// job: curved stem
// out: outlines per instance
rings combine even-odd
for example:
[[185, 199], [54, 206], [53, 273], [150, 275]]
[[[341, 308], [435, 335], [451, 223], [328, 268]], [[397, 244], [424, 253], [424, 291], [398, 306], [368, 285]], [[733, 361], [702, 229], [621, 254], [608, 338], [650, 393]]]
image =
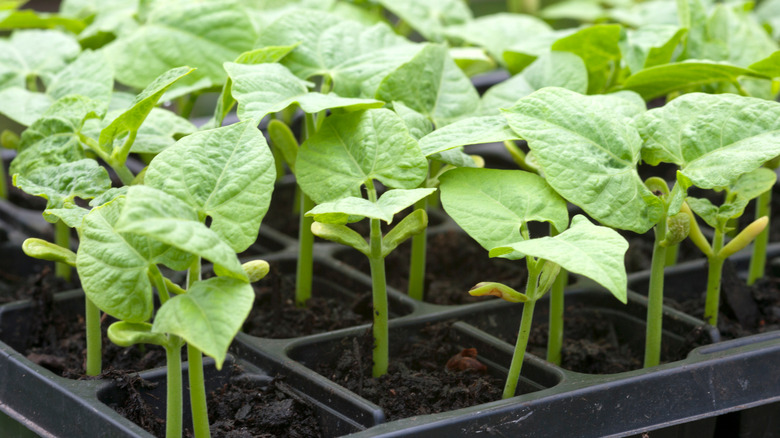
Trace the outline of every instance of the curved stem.
[[102, 337], [100, 325], [101, 323], [100, 319], [101, 317], [99, 309], [89, 298], [85, 297], [85, 309], [86, 341], [87, 345], [86, 354], [86, 374], [89, 376], [96, 376], [100, 374], [102, 370]]
[[717, 255], [720, 250], [723, 247], [724, 233], [716, 228], [712, 246], [713, 256], [708, 257], [708, 271], [707, 288], [704, 315], [704, 320], [713, 327], [717, 327], [720, 297], [722, 269], [725, 259]]
[[166, 419], [166, 438], [182, 437], [182, 408], [183, 404], [182, 387], [181, 354], [181, 342], [172, 342], [173, 346], [166, 346], [167, 384]]
[[[427, 235], [427, 228], [421, 233], [414, 235], [411, 240], [411, 246], [410, 269], [408, 289], [408, 295], [417, 300], [422, 301], [424, 297], [424, 283], [426, 267]], [[414, 208], [417, 209], [427, 210], [427, 197], [415, 203]]]
[[[747, 284], [750, 285], [754, 284], [756, 280], [763, 277], [765, 273], [766, 259], [766, 251], [769, 239], [769, 227], [766, 227], [755, 239], [751, 256]], [[764, 216], [769, 217], [771, 210], [772, 190], [770, 189], [759, 196], [756, 201], [756, 211], [755, 218], [758, 219]]]
[[664, 269], [667, 248], [661, 246], [660, 243], [666, 238], [666, 215], [664, 215], [654, 228], [655, 238], [651, 266], [651, 274], [648, 291], [648, 306], [645, 347], [644, 367], [657, 366], [660, 362], [661, 343], [662, 337], [663, 311], [663, 295]]

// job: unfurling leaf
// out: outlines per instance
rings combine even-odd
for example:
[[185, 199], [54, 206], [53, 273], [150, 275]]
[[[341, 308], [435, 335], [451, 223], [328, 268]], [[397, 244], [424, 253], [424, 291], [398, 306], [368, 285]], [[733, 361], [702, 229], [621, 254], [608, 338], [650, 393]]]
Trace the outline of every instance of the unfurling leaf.
[[690, 216], [683, 212], [667, 217], [666, 230], [666, 238], [659, 244], [663, 247], [668, 247], [676, 244], [684, 240], [690, 234]]
[[482, 296], [489, 295], [496, 296], [509, 302], [515, 303], [529, 301], [527, 296], [504, 284], [495, 282], [480, 282], [469, 291], [469, 294], [473, 296]]
[[426, 229], [428, 222], [427, 212], [423, 209], [417, 209], [408, 215], [402, 220], [391, 230], [385, 235], [382, 241], [382, 254], [384, 258], [389, 254], [399, 245], [411, 237], [422, 232]]
[[367, 256], [370, 254], [370, 249], [365, 239], [357, 232], [343, 224], [323, 223], [314, 221], [311, 226], [312, 233], [318, 237], [354, 248]]
[[76, 268], [76, 254], [68, 249], [44, 240], [36, 238], [28, 238], [23, 242], [22, 249], [28, 256], [38, 259], [64, 263]]
[[249, 279], [250, 283], [256, 282], [260, 280], [266, 276], [270, 271], [270, 266], [267, 261], [261, 260], [253, 260], [242, 264], [242, 267], [246, 273]]
[[537, 287], [536, 294], [536, 299], [540, 298], [550, 290], [554, 283], [560, 271], [561, 266], [553, 262], [546, 260], [542, 268]]

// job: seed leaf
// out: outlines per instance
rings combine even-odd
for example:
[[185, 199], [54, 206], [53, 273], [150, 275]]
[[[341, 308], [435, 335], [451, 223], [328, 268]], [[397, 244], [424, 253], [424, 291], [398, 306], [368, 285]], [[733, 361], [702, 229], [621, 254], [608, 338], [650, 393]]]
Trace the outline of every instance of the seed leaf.
[[412, 205], [416, 202], [434, 192], [435, 188], [404, 189], [387, 190], [375, 203], [363, 198], [353, 197], [348, 197], [320, 204], [305, 214], [314, 217], [315, 221], [325, 223], [346, 224], [348, 216], [355, 216], [380, 219], [390, 224], [395, 214]]

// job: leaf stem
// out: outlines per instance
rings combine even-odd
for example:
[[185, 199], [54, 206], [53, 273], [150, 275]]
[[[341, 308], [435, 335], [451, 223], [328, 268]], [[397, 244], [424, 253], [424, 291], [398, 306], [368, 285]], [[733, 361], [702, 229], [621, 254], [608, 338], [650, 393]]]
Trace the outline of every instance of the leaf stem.
[[712, 247], [712, 255], [708, 257], [708, 271], [707, 288], [704, 315], [704, 321], [717, 328], [721, 284], [722, 270], [725, 258], [718, 254], [723, 245], [724, 239], [724, 233], [717, 229], [715, 229]]
[[[55, 244], [61, 247], [68, 249], [70, 248], [70, 236], [71, 230], [62, 220], [58, 220], [54, 225], [55, 231]], [[68, 264], [57, 262], [55, 265], [55, 275], [67, 281], [71, 281], [71, 268]]]
[[152, 265], [152, 268], [150, 272], [150, 275], [158, 292], [161, 304], [165, 304], [170, 298], [165, 281], [157, 265]]
[[[408, 289], [408, 295], [417, 300], [422, 301], [424, 297], [424, 285], [426, 266], [427, 236], [427, 228], [423, 232], [412, 236], [411, 243], [410, 271]], [[427, 197], [416, 202], [414, 206], [414, 210], [427, 210]]]
[[679, 252], [679, 243], [667, 247], [666, 249], [665, 266], [667, 267], [676, 265], [677, 263]]
[[[371, 218], [370, 223], [370, 254], [369, 259], [372, 281], [373, 315], [373, 327], [374, 343], [372, 376], [377, 377], [387, 374], [389, 363], [389, 345], [388, 306], [384, 260], [382, 253], [382, 236], [380, 219]], [[377, 201], [377, 192], [371, 180], [366, 183], [369, 200], [373, 202]]]
[[188, 377], [190, 389], [190, 400], [192, 411], [193, 430], [196, 438], [205, 438], [210, 436], [204, 374], [203, 367], [202, 354], [200, 350], [188, 343], [187, 346], [187, 357], [189, 365]]
[[89, 376], [96, 376], [100, 374], [102, 370], [102, 337], [100, 325], [101, 321], [100, 309], [85, 295], [85, 313], [86, 335], [86, 342], [87, 346], [86, 353], [86, 374]]
[[181, 342], [173, 342], [165, 347], [166, 351], [167, 379], [166, 420], [166, 437], [182, 437], [182, 416], [183, 408], [181, 357]]
[[648, 291], [648, 304], [645, 348], [644, 367], [657, 366], [660, 362], [661, 343], [662, 337], [663, 311], [663, 298], [664, 270], [666, 259], [667, 248], [659, 245], [666, 237], [666, 213], [656, 225], [654, 229], [655, 237], [651, 265], [651, 273]]
[[177, 99], [179, 114], [182, 118], [189, 119], [195, 104], [198, 98], [198, 95], [194, 93], [190, 93]]
[[[769, 227], [765, 227], [764, 229], [755, 239], [751, 256], [747, 284], [750, 285], [754, 284], [756, 280], [763, 277], [765, 273], [766, 259], [766, 251], [769, 239]], [[771, 189], [759, 195], [756, 201], [756, 209], [755, 218], [758, 219], [764, 216], [770, 217], [772, 196], [772, 191]]]
[[296, 274], [296, 286], [295, 299], [297, 307], [305, 307], [307, 302], [311, 297], [312, 292], [313, 270], [313, 250], [314, 236], [311, 230], [311, 226], [313, 222], [314, 218], [305, 216], [306, 212], [312, 209], [315, 205], [309, 196], [301, 191], [300, 195], [299, 230], [299, 247]]

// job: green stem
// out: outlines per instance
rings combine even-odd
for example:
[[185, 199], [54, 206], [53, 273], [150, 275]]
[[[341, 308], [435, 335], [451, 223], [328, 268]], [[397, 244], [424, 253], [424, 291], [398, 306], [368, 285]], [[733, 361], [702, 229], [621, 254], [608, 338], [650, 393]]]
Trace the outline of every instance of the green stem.
[[182, 411], [183, 402], [182, 389], [181, 350], [181, 342], [172, 342], [170, 346], [166, 346], [167, 382], [166, 423], [166, 438], [177, 438], [182, 436], [182, 426], [183, 428]]
[[704, 320], [712, 326], [717, 328], [717, 323], [719, 307], [722, 271], [723, 266], [725, 259], [717, 254], [723, 246], [724, 233], [716, 228], [712, 246], [712, 256], [708, 257], [708, 271], [707, 288], [704, 315]]
[[651, 266], [651, 275], [649, 283], [648, 296], [648, 304], [644, 366], [645, 367], [657, 366], [660, 362], [663, 316], [663, 294], [664, 272], [667, 248], [660, 245], [666, 236], [666, 216], [664, 215], [654, 228], [655, 238]]
[[[426, 267], [427, 228], [424, 232], [414, 235], [411, 241], [410, 272], [409, 276], [408, 295], [417, 300], [422, 301], [424, 297], [424, 283]], [[415, 203], [414, 208], [417, 209], [427, 210], [427, 197]]]
[[679, 252], [679, 244], [675, 244], [667, 247], [666, 249], [665, 266], [667, 267], [676, 265], [677, 263]]
[[121, 163], [123, 164], [111, 165], [111, 166], [119, 178], [123, 185], [127, 186], [132, 185], [133, 181], [134, 181], [135, 177], [126, 165], [125, 163]]
[[89, 376], [96, 376], [100, 374], [102, 370], [102, 337], [100, 325], [101, 320], [100, 310], [89, 298], [85, 297], [85, 316], [87, 349], [86, 354], [86, 374]]
[[[382, 254], [382, 236], [380, 219], [371, 219], [370, 220], [370, 253], [369, 258], [372, 281], [373, 314], [374, 320], [373, 327], [374, 343], [372, 376], [377, 377], [387, 374], [389, 361], [388, 301], [387, 297], [384, 258]], [[368, 180], [367, 187], [369, 201], [376, 202], [377, 194], [372, 182]]]
[[187, 95], [179, 97], [177, 101], [179, 112], [179, 114], [182, 118], [189, 119], [195, 103], [197, 101], [198, 95], [192, 93]]
[[299, 235], [299, 246], [296, 275], [296, 286], [295, 299], [297, 307], [304, 307], [311, 296], [312, 292], [313, 266], [313, 250], [314, 236], [311, 230], [311, 226], [313, 222], [313, 217], [304, 216], [306, 212], [314, 208], [315, 204], [305, 193], [300, 192]]
[[[568, 282], [568, 273], [562, 267], [550, 291], [549, 320], [547, 354], [547, 361], [557, 365], [561, 365], [561, 351], [563, 342], [564, 326], [564, 289]], [[553, 236], [559, 234], [554, 226], [550, 225], [550, 235]]]
[[[521, 371], [523, 361], [529, 338], [534, 309], [536, 301], [530, 300], [523, 304], [523, 310], [519, 332], [505, 386], [502, 397], [504, 399], [513, 397], [515, 394]], [[532, 278], [529, 274], [528, 285], [526, 289], [529, 297], [536, 292], [528, 290], [536, 287], [537, 278]]]
[[150, 275], [158, 292], [161, 304], [165, 304], [170, 298], [165, 281], [157, 265], [152, 265], [152, 268], [150, 272]]
[[[763, 277], [765, 273], [766, 259], [766, 251], [769, 239], [769, 228], [768, 226], [755, 238], [750, 263], [747, 284], [750, 285], [754, 284], [756, 280]], [[756, 211], [755, 218], [758, 219], [764, 216], [770, 217], [771, 209], [772, 191], [771, 189], [759, 195], [756, 201]]]
[[0, 161], [0, 199], [8, 199], [8, 186], [6, 181], [7, 177], [7, 173], [5, 170], [4, 162]]
[[189, 365], [189, 370], [188, 374], [190, 389], [190, 401], [192, 409], [192, 416], [194, 436], [197, 438], [204, 438], [210, 436], [204, 375], [201, 351], [190, 344], [187, 344], [187, 357]]
[[[55, 223], [55, 244], [64, 248], [70, 249], [70, 229], [63, 221], [59, 220]], [[55, 272], [56, 276], [67, 281], [71, 281], [71, 268], [68, 264], [57, 262], [55, 265]]]
[[[202, 353], [194, 346], [187, 344], [187, 350], [189, 369], [188, 375], [190, 388], [190, 402], [192, 411], [193, 429], [196, 438], [209, 437], [210, 433], [208, 423], [208, 417], [202, 359]], [[201, 280], [201, 261], [199, 256], [189, 268], [187, 278], [188, 290], [197, 281]]]

